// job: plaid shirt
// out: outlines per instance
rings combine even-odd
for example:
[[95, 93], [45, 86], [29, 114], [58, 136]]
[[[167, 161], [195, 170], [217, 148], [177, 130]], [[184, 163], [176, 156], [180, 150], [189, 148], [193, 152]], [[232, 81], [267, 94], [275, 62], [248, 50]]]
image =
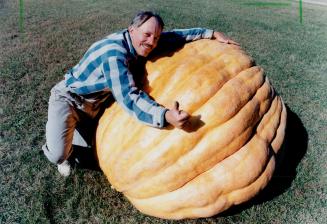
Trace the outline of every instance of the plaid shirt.
[[[111, 92], [117, 102], [121, 106], [130, 114], [136, 118], [141, 122], [154, 127], [161, 128], [165, 125], [164, 113], [168, 110], [161, 106], [150, 98], [146, 93], [138, 89], [135, 85], [133, 77], [128, 68], [131, 60], [136, 60], [138, 56], [132, 44], [129, 33], [126, 29], [120, 32], [114, 33], [95, 43], [89, 48], [79, 63], [70, 70], [65, 76], [65, 81], [71, 92], [81, 95], [85, 95], [99, 92]], [[183, 43], [204, 38], [211, 38], [214, 31], [200, 28], [194, 28], [192, 29], [180, 29], [162, 33], [157, 46], [158, 49], [166, 43], [175, 45], [179, 43]]]

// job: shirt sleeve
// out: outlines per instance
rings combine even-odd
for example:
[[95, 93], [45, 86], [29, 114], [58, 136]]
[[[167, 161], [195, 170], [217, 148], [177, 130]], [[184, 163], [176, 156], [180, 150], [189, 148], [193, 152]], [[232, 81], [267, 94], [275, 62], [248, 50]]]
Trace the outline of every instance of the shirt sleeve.
[[213, 30], [202, 28], [192, 28], [190, 29], [175, 29], [170, 31], [162, 32], [157, 46], [153, 54], [156, 54], [165, 51], [172, 51], [177, 49], [183, 46], [185, 43], [201, 39], [211, 39], [213, 35]]
[[213, 35], [213, 30], [202, 28], [193, 28], [189, 29], [175, 29], [171, 31], [165, 32], [164, 31], [161, 35], [162, 40], [165, 41], [174, 41], [178, 40], [182, 41], [187, 42], [193, 41], [201, 39], [211, 39]]
[[107, 62], [103, 63], [103, 71], [106, 77], [109, 87], [111, 90], [114, 97], [119, 105], [123, 107], [124, 110], [141, 122], [153, 127], [160, 128], [164, 127], [165, 123], [165, 113], [168, 109], [161, 106], [156, 102], [149, 97], [146, 93], [138, 89], [135, 85], [135, 83], [132, 75], [128, 69], [128, 66], [126, 57], [120, 56], [113, 56], [109, 57]]

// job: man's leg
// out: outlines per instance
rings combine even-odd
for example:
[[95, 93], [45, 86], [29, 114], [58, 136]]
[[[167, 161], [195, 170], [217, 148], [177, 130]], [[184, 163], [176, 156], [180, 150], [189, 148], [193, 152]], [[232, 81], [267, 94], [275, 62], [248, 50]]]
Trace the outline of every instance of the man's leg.
[[[48, 120], [46, 126], [46, 145], [42, 148], [45, 154], [49, 161], [53, 163], [58, 165], [58, 170], [62, 175], [67, 176], [70, 174], [70, 166], [67, 160], [72, 152], [72, 144], [75, 130], [77, 122], [80, 120], [75, 108], [72, 105], [68, 98], [65, 97], [65, 92], [63, 83], [58, 83], [51, 91], [51, 95], [49, 100], [48, 115]], [[77, 142], [82, 142], [77, 139]]]
[[78, 149], [87, 149], [84, 151], [90, 151], [92, 146], [94, 146], [94, 140], [97, 121], [100, 115], [99, 111], [104, 108], [96, 106], [94, 110], [93, 104], [87, 102], [84, 104], [84, 100], [79, 96], [73, 96], [66, 87], [64, 82], [62, 81], [52, 88], [49, 102], [48, 115], [48, 121], [46, 127], [46, 145], [42, 148], [47, 158], [53, 163], [58, 165], [58, 171], [60, 164], [65, 165], [73, 150], [73, 145], [77, 146]]
[[67, 160], [71, 153], [72, 149], [72, 143], [77, 120], [74, 109], [70, 106], [68, 102], [57, 100], [51, 100], [51, 97], [49, 103], [48, 116], [48, 120], [46, 126], [46, 142], [47, 148], [44, 152], [49, 161], [55, 164], [60, 164], [64, 161]]

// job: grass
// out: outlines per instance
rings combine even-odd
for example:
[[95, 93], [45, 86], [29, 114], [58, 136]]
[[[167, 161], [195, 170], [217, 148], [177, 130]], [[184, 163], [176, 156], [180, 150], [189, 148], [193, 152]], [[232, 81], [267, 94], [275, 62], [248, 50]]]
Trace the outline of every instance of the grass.
[[130, 19], [138, 11], [148, 9], [155, 10], [161, 14], [166, 23], [166, 28], [205, 27], [222, 31], [241, 43], [242, 47], [263, 67], [274, 86], [283, 98], [289, 109], [288, 129], [283, 163], [268, 187], [254, 200], [212, 218], [184, 221], [188, 223], [324, 223], [327, 218], [327, 144], [327, 8], [303, 3], [303, 24], [300, 23], [298, 1], [219, 1], [209, 0], [197, 1], [167, 0], [150, 1], [142, 0], [134, 1], [76, 0], [72, 1], [24, 0], [24, 10], [23, 33], [19, 33], [19, 1], [1, 0], [0, 5], [0, 113], [1, 117], [0, 150], [0, 223], [184, 223], [164, 220], [146, 216], [140, 213], [119, 193], [111, 189], [102, 172], [86, 169], [75, 169], [71, 177], [63, 179], [39, 151], [44, 141], [44, 129], [46, 120], [49, 91], [54, 84], [63, 78], [63, 74], [76, 63], [91, 44], [111, 32], [127, 27]]

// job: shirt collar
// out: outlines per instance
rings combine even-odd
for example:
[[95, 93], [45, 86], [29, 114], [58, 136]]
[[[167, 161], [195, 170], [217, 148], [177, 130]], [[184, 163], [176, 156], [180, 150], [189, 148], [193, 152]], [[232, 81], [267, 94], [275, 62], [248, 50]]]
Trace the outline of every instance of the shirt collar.
[[138, 56], [134, 47], [133, 47], [130, 35], [127, 29], [125, 30], [124, 31], [124, 38], [126, 39], [129, 50], [129, 51], [134, 58], [137, 58]]

